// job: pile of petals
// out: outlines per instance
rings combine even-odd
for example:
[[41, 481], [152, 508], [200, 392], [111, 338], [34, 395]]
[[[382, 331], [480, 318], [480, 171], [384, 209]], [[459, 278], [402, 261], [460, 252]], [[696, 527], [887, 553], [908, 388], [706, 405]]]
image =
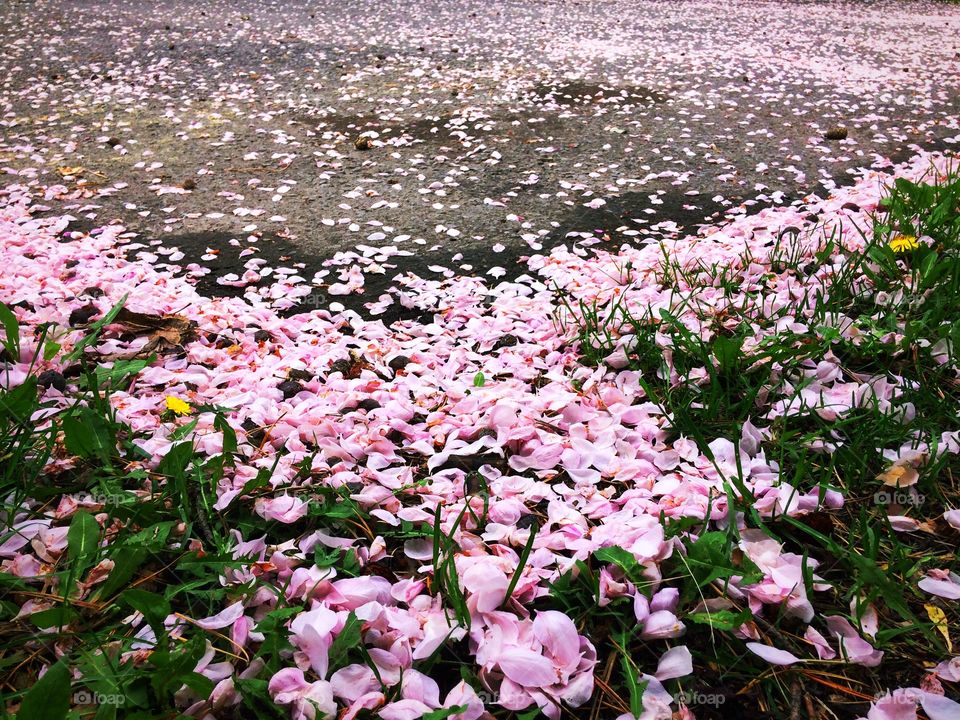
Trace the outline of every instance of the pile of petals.
[[[560, 577], [603, 548], [623, 548], [634, 557], [653, 591], [645, 595], [612, 564], [600, 574], [601, 603], [628, 596], [643, 639], [662, 649], [659, 666], [647, 668], [644, 718], [669, 717], [676, 702], [662, 682], [693, 673], [691, 654], [684, 645], [662, 643], [685, 634], [676, 589], [661, 578], [660, 563], [683, 549], [680, 539], [666, 536], [660, 517], [708, 519], [721, 529], [728, 520], [726, 478], [741, 470], [761, 516], [800, 515], [845, 502], [837, 492], [801, 492], [779, 478], [777, 463], [761, 448], [766, 432], [747, 422], [741, 437], [713, 440], [710, 460], [690, 438], [673, 438], [662, 408], [644, 396], [639, 372], [627, 369], [616, 353], [601, 367], [582, 366], [554, 288], [584, 301], [619, 299], [632, 309], [676, 308], [676, 294], [690, 290], [656, 283], [664, 256], [732, 267], [757, 305], [757, 343], [765, 332], [764, 313], [803, 331], [802, 278], [770, 272], [770, 241], [790, 225], [811, 243], [821, 228], [836, 227], [849, 251], [858, 248], [853, 222], [865, 224], [889, 176], [868, 172], [857, 184], [800, 207], [771, 209], [663, 246], [630, 247], [585, 258], [576, 246], [529, 259], [530, 275], [491, 287], [473, 276], [432, 282], [409, 276], [398, 278], [398, 295], [423, 311], [423, 319], [386, 325], [349, 313], [313, 312], [284, 317], [264, 299], [200, 297], [188, 281], [126, 258], [117, 245], [124, 228], [110, 225], [80, 236], [66, 232], [70, 217], [45, 217], [36, 187], [13, 186], [0, 193], [0, 300], [13, 307], [24, 329], [22, 357], [0, 373], [6, 388], [22, 383], [33, 360], [37, 371], [58, 368], [39, 357], [31, 329], [50, 322], [66, 353], [83, 333], [70, 325], [71, 313], [91, 306], [100, 317], [122, 298], [134, 313], [178, 313], [197, 323], [198, 333], [179, 353], [164, 354], [109, 400], [155, 465], [178, 440], [173, 434], [186, 420], [169, 414], [171, 396], [190, 407], [217, 405], [238, 436], [240, 461], [217, 487], [216, 510], [247, 502], [264, 521], [293, 525], [308, 513], [319, 485], [345, 490], [373, 518], [373, 538], [338, 537], [319, 530], [275, 544], [234, 532], [234, 554], [248, 569], [225, 571], [221, 583], [238, 589], [256, 577], [257, 590], [194, 625], [229, 636], [238, 649], [255, 649], [262, 638], [255, 627], [283, 595], [302, 611], [289, 620], [290, 665], [267, 678], [272, 698], [299, 719], [333, 714], [348, 720], [367, 708], [385, 720], [416, 718], [442, 707], [467, 706], [456, 718], [476, 720], [491, 703], [514, 711], [538, 706], [551, 719], [590, 700], [598, 654], [589, 631], [558, 610], [530, 611]], [[803, 580], [801, 559], [758, 530], [743, 530], [740, 548], [764, 574], [755, 584], [731, 582], [730, 593], [758, 615], [779, 609], [807, 623], [808, 658], [769, 646], [751, 621], [736, 630], [753, 653], [776, 665], [837, 659], [872, 667], [882, 662], [867, 612], [858, 628], [841, 616], [818, 617]], [[98, 509], [97, 499], [77, 494], [18, 524], [18, 533], [0, 544], [1, 570], [40, 584], [66, 545], [66, 527], [77, 508]], [[809, 370], [806, 404], [829, 418], [868, 402], [888, 402], [898, 394], [898, 378], [852, 376], [829, 354]], [[471, 619], [467, 626], [431, 587], [435, 549], [427, 536], [392, 548], [382, 535], [404, 523], [430, 529], [436, 517], [459, 549], [452, 558]], [[935, 681], [879, 699], [868, 718], [913, 717], [918, 706], [933, 720], [958, 717], [958, 705], [944, 696], [940, 682], [957, 683], [959, 659], [936, 658]], [[215, 662], [212, 647], [196, 669], [216, 683], [212, 698], [198, 698], [185, 687], [179, 697], [187, 713], [199, 714], [239, 703], [236, 678], [258, 677], [263, 667], [234, 658]], [[369, 572], [353, 578], [313, 564], [312, 553], [319, 546], [354, 549], [362, 568], [399, 552], [417, 568], [394, 582]], [[463, 681], [445, 694], [417, 665], [446, 645], [465, 642], [486, 696]], [[363, 644], [378, 673], [362, 663], [331, 670], [329, 650], [352, 612], [362, 623]], [[191, 440], [206, 455], [222, 453], [225, 441], [211, 413], [198, 412]], [[140, 351], [147, 339], [125, 339], [109, 324], [89, 355], [114, 358]], [[946, 571], [920, 580], [923, 589], [942, 598], [960, 599], [960, 580]], [[787, 389], [772, 394], [758, 421], [796, 412]], [[251, 499], [243, 488], [261, 469], [268, 469], [273, 492]], [[895, 172], [916, 179], [943, 157], [920, 156]], [[130, 662], [153, 647], [155, 633], [141, 620]], [[539, 516], [539, 528], [511, 594], [506, 597], [531, 532], [530, 514]], [[489, 507], [467, 489], [470, 472], [480, 473], [489, 493]], [[941, 451], [959, 452], [957, 428], [945, 428]], [[165, 620], [174, 637], [186, 630], [182, 616]], [[45, 399], [69, 404], [69, 395], [49, 387]], [[700, 304], [738, 302], [702, 292]], [[21, 608], [22, 617], [48, 607], [32, 600]], [[680, 319], [707, 334], [692, 314]], [[399, 688], [387, 703], [382, 686]], [[754, 260], [741, 263], [746, 247]]]

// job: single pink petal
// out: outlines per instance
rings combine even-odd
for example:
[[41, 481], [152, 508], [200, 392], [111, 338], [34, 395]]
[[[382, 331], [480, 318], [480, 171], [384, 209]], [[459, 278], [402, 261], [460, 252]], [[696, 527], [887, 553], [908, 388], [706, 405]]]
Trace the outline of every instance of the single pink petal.
[[366, 664], [352, 664], [339, 669], [331, 676], [330, 681], [335, 695], [351, 703], [355, 701], [364, 694], [374, 691], [379, 685], [373, 672]]
[[788, 651], [778, 649], [771, 646], [755, 642], [747, 642], [746, 647], [752, 652], [768, 662], [775, 665], [789, 665], [802, 661]]
[[378, 713], [378, 717], [382, 720], [416, 720], [425, 714], [430, 712], [433, 708], [419, 701], [411, 699], [403, 699], [384, 706]]
[[641, 636], [644, 639], [668, 639], [681, 636], [685, 631], [685, 626], [679, 621], [674, 613], [664, 610], [652, 612], [643, 624], [643, 630]]
[[302, 670], [294, 667], [290, 667], [282, 669], [272, 676], [268, 684], [268, 691], [278, 704], [288, 704], [298, 697], [310, 685], [306, 681]]
[[665, 588], [655, 593], [650, 602], [650, 611], [659, 611], [664, 610], [672, 612], [676, 610], [677, 605], [679, 601], [679, 590], [675, 588]]
[[571, 619], [563, 613], [558, 611], [544, 611], [537, 614], [533, 622], [533, 629], [534, 637], [541, 643], [560, 666], [575, 668], [580, 659], [580, 639], [575, 625]]
[[594, 688], [594, 677], [592, 668], [576, 675], [558, 694], [560, 698], [572, 707], [578, 707], [589, 701], [593, 694]]
[[873, 704], [867, 715], [867, 720], [917, 720], [917, 702], [912, 695], [901, 689], [882, 697]]
[[960, 530], [960, 509], [955, 509], [944, 512], [943, 517], [953, 528]]
[[937, 676], [949, 682], [960, 682], [960, 656], [940, 663], [935, 669]]
[[473, 563], [462, 575], [462, 580], [465, 588], [471, 592], [476, 598], [476, 610], [481, 613], [487, 613], [495, 611], [504, 601], [506, 590], [509, 585], [509, 581], [502, 570], [489, 562]]
[[951, 580], [942, 580], [929, 577], [925, 577], [917, 584], [921, 589], [930, 594], [949, 599], [956, 600], [960, 599], [960, 584], [956, 583]]
[[498, 658], [498, 663], [504, 675], [519, 685], [526, 687], [538, 688], [551, 685], [559, 681], [558, 673], [552, 662], [545, 657], [529, 649], [517, 647], [511, 647], [504, 650]]
[[811, 626], [807, 626], [803, 637], [814, 646], [820, 659], [832, 659], [836, 657], [836, 653], [823, 635]]
[[944, 696], [930, 693], [925, 693], [921, 696], [920, 703], [924, 711], [931, 720], [958, 720], [960, 717], [960, 704]]
[[650, 615], [650, 603], [647, 597], [637, 589], [634, 596], [634, 611], [636, 619], [639, 623], [643, 623]]
[[244, 608], [242, 602], [238, 602], [234, 603], [217, 614], [213, 616], [195, 621], [195, 625], [208, 630], [215, 630], [223, 628], [236, 622], [244, 614]]
[[431, 678], [416, 670], [409, 669], [404, 672], [402, 681], [401, 692], [403, 699], [416, 700], [427, 705], [434, 709], [440, 707], [439, 688], [436, 682]]
[[299, 498], [285, 495], [268, 499], [260, 498], [255, 501], [255, 511], [262, 517], [268, 520], [275, 520], [282, 523], [289, 524], [293, 523], [305, 516], [308, 510], [308, 504]]
[[693, 670], [692, 656], [689, 650], [686, 646], [680, 646], [669, 649], [660, 659], [655, 676], [660, 681], [677, 678], [692, 674]]
[[442, 707], [448, 707], [466, 706], [467, 708], [464, 712], [451, 716], [451, 720], [478, 720], [485, 712], [483, 701], [479, 697], [474, 689], [463, 680], [448, 692]]
[[829, 616], [825, 618], [831, 633], [839, 639], [839, 644], [842, 656], [850, 662], [859, 664], [869, 667], [876, 667], [882, 660], [884, 652], [876, 649], [859, 635], [858, 631], [843, 616]]

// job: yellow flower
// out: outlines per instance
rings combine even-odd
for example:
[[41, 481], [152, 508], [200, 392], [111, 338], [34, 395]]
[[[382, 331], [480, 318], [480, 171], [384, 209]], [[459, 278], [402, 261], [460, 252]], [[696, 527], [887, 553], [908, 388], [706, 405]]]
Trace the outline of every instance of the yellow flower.
[[174, 396], [166, 396], [166, 408], [178, 415], [186, 415], [191, 413], [191, 406], [186, 402]]
[[920, 247], [916, 237], [911, 235], [898, 235], [889, 242], [889, 247], [896, 253], [902, 253]]

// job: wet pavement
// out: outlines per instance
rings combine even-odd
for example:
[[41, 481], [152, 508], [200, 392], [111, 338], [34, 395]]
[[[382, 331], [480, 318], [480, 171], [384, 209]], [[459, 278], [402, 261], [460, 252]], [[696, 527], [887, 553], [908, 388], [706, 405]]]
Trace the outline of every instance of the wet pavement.
[[9, 2], [0, 7], [3, 184], [64, 185], [73, 197], [51, 195], [51, 212], [69, 211], [82, 231], [116, 220], [137, 234], [128, 253], [193, 274], [207, 295], [253, 292], [287, 272], [315, 285], [314, 306], [337, 302], [356, 309], [378, 300], [399, 272], [439, 279], [467, 273], [512, 278], [525, 271], [524, 258], [560, 244], [607, 247], [651, 242], [770, 205], [787, 204], [851, 181], [859, 169], [885, 166], [923, 149], [955, 149], [960, 105], [960, 6], [936, 3], [487, 2], [424, 0], [401, 2], [79, 2], [45, 0]]

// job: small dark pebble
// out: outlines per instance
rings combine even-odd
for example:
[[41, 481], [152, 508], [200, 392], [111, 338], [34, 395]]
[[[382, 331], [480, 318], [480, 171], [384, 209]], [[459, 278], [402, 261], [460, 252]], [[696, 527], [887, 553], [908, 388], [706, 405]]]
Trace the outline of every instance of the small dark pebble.
[[259, 445], [265, 437], [265, 433], [263, 428], [249, 418], [247, 418], [242, 422], [241, 427], [247, 434], [248, 438], [251, 442]]
[[399, 355], [391, 359], [388, 364], [389, 367], [396, 372], [403, 369], [411, 362], [409, 358], [405, 356]]
[[111, 147], [115, 147], [121, 144], [121, 140], [116, 137], [110, 137], [106, 140], [106, 144]]
[[272, 340], [272, 334], [265, 330], [259, 330], [254, 333], [254, 340], [259, 343], [262, 342], [268, 342]]
[[70, 326], [76, 326], [88, 324], [92, 318], [99, 314], [99, 309], [93, 304], [88, 304], [80, 308], [74, 309], [70, 314], [68, 322]]
[[371, 398], [368, 398], [361, 401], [357, 404], [356, 409], [368, 411], [374, 410], [380, 408], [381, 406], [379, 402]]
[[828, 140], [843, 140], [848, 138], [848, 131], [846, 127], [838, 126], [827, 130], [824, 137]]
[[79, 264], [79, 261], [75, 259], [69, 259], [71, 260], [67, 260], [64, 264], [64, 267], [68, 269], [75, 267]]
[[350, 371], [352, 367], [352, 364], [350, 360], [341, 359], [333, 362], [330, 368], [331, 373], [339, 372], [346, 376]]
[[861, 209], [859, 205], [855, 203], [851, 202], [847, 202], [842, 205], [840, 209], [848, 210], [853, 212], [857, 212]]
[[365, 151], [371, 149], [372, 145], [369, 137], [365, 136], [360, 136], [354, 141], [354, 145], [357, 150]]
[[296, 395], [304, 390], [304, 386], [299, 382], [291, 380], [281, 382], [277, 387], [283, 392], [284, 399], [288, 399]]
[[84, 373], [84, 366], [78, 363], [67, 366], [62, 371], [64, 377], [69, 378], [76, 378], [81, 377]]
[[288, 378], [291, 380], [303, 382], [307, 382], [313, 379], [314, 375], [308, 371], [299, 369], [292, 369], [288, 371]]
[[465, 495], [474, 495], [479, 493], [483, 488], [483, 483], [480, 481], [484, 478], [478, 473], [470, 473], [465, 475], [464, 480], [464, 489]]
[[525, 515], [518, 519], [515, 526], [519, 529], [528, 529], [532, 527], [539, 527], [540, 523], [536, 515], [531, 514], [529, 515]]
[[196, 189], [196, 182], [191, 178], [187, 178], [189, 179], [185, 179], [181, 185], [182, 189], [190, 191]]
[[96, 298], [103, 297], [105, 293], [101, 288], [93, 286], [84, 289], [80, 294], [84, 296], [87, 296]]
[[60, 392], [64, 392], [67, 386], [66, 379], [60, 372], [52, 370], [45, 370], [37, 378], [37, 382], [39, 386], [47, 388], [52, 387]]
[[506, 347], [511, 347], [515, 346], [520, 342], [516, 335], [508, 334], [498, 339], [492, 348], [494, 351]]
[[452, 456], [438, 469], [445, 469], [458, 468], [467, 471], [478, 471], [485, 465], [490, 465], [496, 467], [500, 466], [504, 460], [500, 456], [495, 453], [482, 453], [470, 456]]

